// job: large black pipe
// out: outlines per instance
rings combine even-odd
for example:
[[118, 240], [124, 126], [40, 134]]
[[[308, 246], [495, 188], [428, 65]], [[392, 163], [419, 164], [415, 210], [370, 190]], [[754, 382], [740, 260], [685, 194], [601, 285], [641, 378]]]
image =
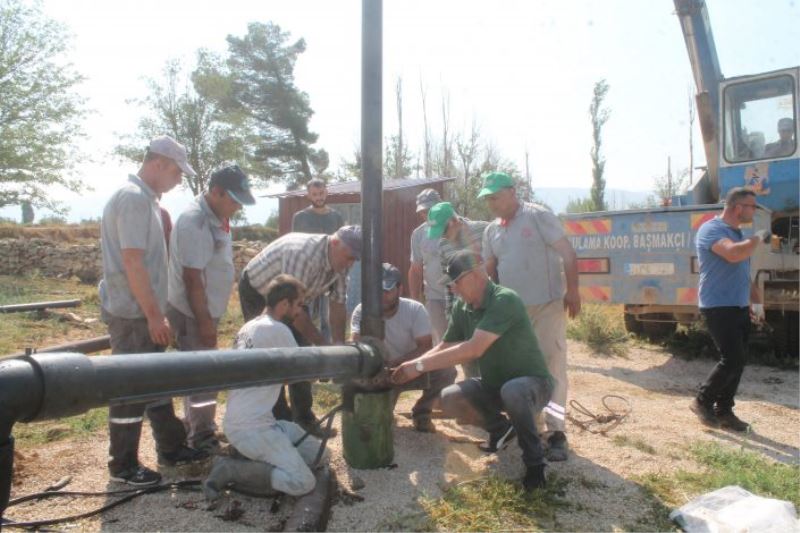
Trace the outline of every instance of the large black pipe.
[[0, 520], [8, 502], [13, 462], [13, 441], [11, 433], [14, 423], [57, 418], [80, 414], [99, 406], [147, 401], [165, 397], [182, 396], [199, 392], [299, 381], [321, 378], [342, 379], [373, 376], [383, 367], [383, 355], [377, 345], [363, 342], [354, 345], [289, 348], [132, 354], [92, 357], [76, 353], [35, 354], [30, 356], [0, 360]]
[[362, 183], [362, 229], [364, 241], [362, 256], [362, 311], [361, 334], [383, 339], [384, 333], [381, 315], [382, 277], [381, 265], [382, 261], [382, 0], [362, 0], [362, 50], [361, 121]]

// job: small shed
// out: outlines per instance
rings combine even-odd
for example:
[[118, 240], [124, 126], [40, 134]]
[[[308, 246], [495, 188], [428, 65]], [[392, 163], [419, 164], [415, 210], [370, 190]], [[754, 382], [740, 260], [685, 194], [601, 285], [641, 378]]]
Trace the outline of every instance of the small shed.
[[[410, 263], [410, 234], [420, 224], [416, 212], [416, 195], [425, 188], [435, 188], [446, 200], [445, 184], [456, 179], [451, 177], [441, 177], [426, 179], [391, 179], [383, 181], [382, 260], [396, 265], [403, 274], [405, 280]], [[327, 205], [341, 213], [346, 224], [361, 224], [361, 181], [328, 183]], [[279, 199], [279, 235], [290, 232], [292, 217], [298, 211], [310, 205], [305, 188], [272, 195]], [[404, 283], [404, 294], [408, 295], [407, 283]]]

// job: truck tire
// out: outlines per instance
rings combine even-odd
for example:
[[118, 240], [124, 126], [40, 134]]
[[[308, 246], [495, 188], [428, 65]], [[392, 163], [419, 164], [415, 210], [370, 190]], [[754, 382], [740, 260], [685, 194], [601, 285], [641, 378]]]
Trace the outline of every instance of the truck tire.
[[643, 332], [643, 323], [637, 319], [636, 315], [631, 314], [626, 312], [624, 315], [624, 324], [626, 331], [634, 335], [641, 335]]
[[673, 320], [673, 315], [669, 313], [655, 313], [642, 316], [643, 320], [641, 323], [643, 327], [643, 333], [645, 337], [652, 341], [658, 341], [662, 340], [675, 332], [677, 328], [677, 323], [665, 320]]
[[766, 311], [766, 322], [771, 326], [772, 330], [771, 336], [776, 356], [780, 358], [798, 359], [800, 347], [800, 326], [798, 323], [798, 313], [794, 312]]

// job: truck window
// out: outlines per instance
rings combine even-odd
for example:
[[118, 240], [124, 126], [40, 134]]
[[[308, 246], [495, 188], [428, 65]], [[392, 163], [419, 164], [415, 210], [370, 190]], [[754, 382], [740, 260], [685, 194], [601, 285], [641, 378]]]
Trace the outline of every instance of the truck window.
[[725, 88], [724, 95], [723, 129], [724, 133], [724, 156], [727, 162], [734, 163], [794, 155], [797, 140], [796, 135], [795, 98], [793, 77], [786, 75], [765, 79], [755, 80], [730, 85]]

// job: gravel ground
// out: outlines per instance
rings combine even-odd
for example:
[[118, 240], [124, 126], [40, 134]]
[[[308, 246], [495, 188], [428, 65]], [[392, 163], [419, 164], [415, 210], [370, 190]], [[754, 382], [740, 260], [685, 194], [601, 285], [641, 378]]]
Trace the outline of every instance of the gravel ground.
[[[572, 452], [567, 462], [550, 464], [549, 472], [573, 480], [564, 498], [580, 507], [556, 511], [559, 530], [611, 531], [629, 528], [637, 524], [645, 530], [651, 506], [634, 478], [644, 474], [696, 468], [684, 448], [690, 441], [707, 440], [750, 449], [785, 463], [800, 463], [800, 421], [798, 372], [748, 365], [738, 395], [737, 414], [753, 424], [754, 432], [748, 436], [701, 427], [687, 407], [693, 394], [713, 364], [706, 360], [686, 361], [654, 347], [633, 348], [627, 358], [602, 357], [591, 353], [583, 344], [570, 342], [570, 397], [598, 415], [603, 412], [602, 398], [609, 393], [625, 397], [633, 408], [629, 417], [606, 436], [593, 434], [569, 423], [568, 435]], [[409, 420], [400, 414], [395, 416], [395, 468], [367, 471], [350, 469], [342, 458], [340, 437], [331, 440], [332, 465], [343, 488], [364, 498], [361, 502], [342, 496], [334, 506], [328, 528], [332, 531], [380, 531], [412, 528], [414, 516], [419, 514], [419, 496], [440, 497], [443, 487], [492, 473], [511, 479], [520, 478], [523, 469], [517, 446], [512, 445], [498, 455], [481, 454], [474, 443], [486, 437], [479, 429], [458, 426], [451, 420], [436, 420], [438, 434], [414, 433]], [[281, 529], [288, 505], [273, 505], [273, 501], [234, 495], [215, 510], [207, 511], [200, 492], [182, 492], [147, 495], [95, 518], [58, 527], [77, 530], [260, 531]], [[52, 443], [33, 449], [22, 449], [17, 457], [12, 497], [40, 490], [66, 475], [72, 475], [71, 490], [101, 490], [122, 488], [119, 484], [108, 483], [105, 468], [107, 437], [103, 431], [92, 438]], [[8, 514], [19, 521], [83, 512], [104, 503], [106, 499], [63, 499], [14, 507]], [[152, 440], [146, 429], [141, 453], [144, 464], [155, 465]], [[408, 412], [414, 399], [403, 398], [396, 413]], [[180, 479], [192, 472], [166, 472], [168, 478]], [[619, 440], [639, 443], [639, 447], [620, 445]], [[638, 449], [650, 445], [651, 453]], [[581, 417], [573, 408], [571, 415]]]

